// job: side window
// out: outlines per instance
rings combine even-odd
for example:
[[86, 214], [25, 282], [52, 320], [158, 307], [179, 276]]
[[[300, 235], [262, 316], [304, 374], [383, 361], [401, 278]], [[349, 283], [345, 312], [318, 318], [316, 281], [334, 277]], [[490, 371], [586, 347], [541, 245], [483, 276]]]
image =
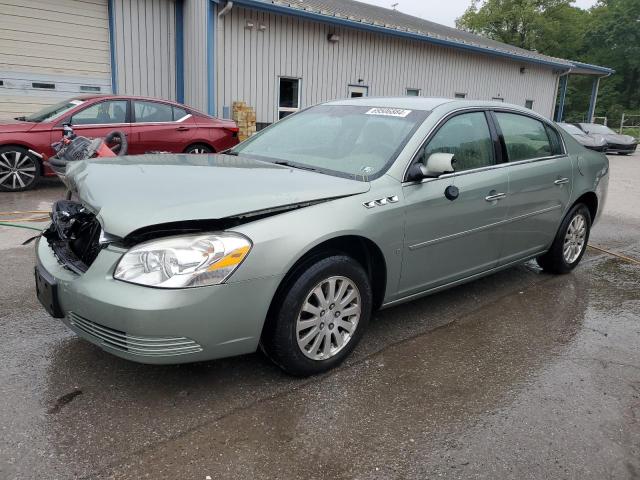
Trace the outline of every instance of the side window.
[[117, 124], [126, 122], [126, 116], [127, 100], [118, 100], [116, 101], [108, 101], [97, 103], [75, 114], [71, 119], [71, 125], [77, 125], [106, 124]]
[[548, 125], [545, 125], [546, 130], [550, 140], [552, 152], [553, 155], [560, 155], [564, 154], [564, 150], [561, 138], [559, 133], [555, 129]]
[[422, 150], [419, 161], [425, 164], [432, 153], [450, 153], [454, 154], [456, 172], [493, 165], [496, 163], [490, 131], [485, 116], [483, 112], [475, 112], [458, 115], [452, 118], [445, 123]]
[[173, 122], [173, 107], [170, 105], [160, 103], [145, 101], [133, 101], [134, 109], [135, 123], [152, 122]]
[[496, 112], [496, 117], [504, 138], [510, 162], [546, 157], [552, 155], [552, 147], [544, 125], [542, 122], [527, 116], [516, 114], [500, 112]]
[[175, 107], [173, 107], [173, 120], [176, 121], [181, 119], [185, 117], [188, 113], [187, 111], [181, 108]]

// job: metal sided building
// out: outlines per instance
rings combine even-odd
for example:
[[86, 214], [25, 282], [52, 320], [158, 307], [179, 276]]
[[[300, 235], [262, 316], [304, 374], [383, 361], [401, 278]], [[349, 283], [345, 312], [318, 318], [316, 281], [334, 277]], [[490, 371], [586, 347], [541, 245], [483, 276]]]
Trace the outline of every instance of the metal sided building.
[[[180, 101], [216, 116], [229, 117], [233, 102], [242, 101], [256, 110], [258, 124], [269, 124], [301, 108], [332, 99], [357, 96], [391, 96], [414, 95], [496, 100], [526, 106], [548, 117], [561, 116], [568, 75], [572, 74], [590, 75], [595, 79], [589, 114], [593, 115], [599, 79], [612, 73], [610, 69], [542, 55], [391, 10], [350, 0], [0, 0], [0, 115], [19, 115], [74, 95], [99, 92], [152, 96]], [[561, 88], [560, 103], [556, 108], [557, 88]]]

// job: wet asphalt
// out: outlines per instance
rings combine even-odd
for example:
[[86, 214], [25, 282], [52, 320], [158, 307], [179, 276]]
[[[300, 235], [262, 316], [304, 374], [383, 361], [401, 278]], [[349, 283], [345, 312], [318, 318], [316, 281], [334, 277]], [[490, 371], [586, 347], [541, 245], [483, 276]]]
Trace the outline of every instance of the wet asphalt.
[[[578, 269], [566, 276], [546, 275], [532, 262], [415, 302], [377, 313], [363, 342], [341, 368], [309, 380], [287, 377], [260, 354], [205, 363], [177, 366], [148, 366], [123, 361], [75, 337], [62, 323], [49, 317], [36, 301], [32, 280], [33, 248], [18, 245], [33, 234], [30, 230], [0, 228], [0, 479], [112, 478], [117, 479], [430, 479], [434, 478], [469, 479], [638, 479], [640, 470], [640, 265], [590, 248]], [[610, 196], [603, 216], [593, 232], [590, 244], [640, 261], [640, 153], [630, 157], [611, 156]], [[0, 211], [47, 209], [63, 192], [55, 181], [47, 181], [34, 192], [0, 195]]]

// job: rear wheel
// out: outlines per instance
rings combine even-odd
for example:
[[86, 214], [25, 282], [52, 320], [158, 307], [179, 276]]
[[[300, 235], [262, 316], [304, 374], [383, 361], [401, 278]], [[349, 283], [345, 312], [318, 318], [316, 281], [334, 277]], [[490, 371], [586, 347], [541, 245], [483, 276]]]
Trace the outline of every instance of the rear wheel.
[[41, 166], [40, 161], [29, 153], [26, 148], [15, 146], [0, 147], [0, 191], [22, 191], [32, 189], [37, 183], [41, 174]]
[[265, 326], [262, 341], [262, 349], [276, 364], [292, 375], [307, 376], [323, 372], [337, 366], [349, 355], [361, 338], [371, 315], [372, 295], [368, 276], [360, 264], [348, 256], [334, 255], [317, 261], [306, 266], [291, 278], [272, 315]]
[[580, 261], [586, 250], [590, 232], [591, 224], [591, 216], [589, 210], [585, 205], [580, 203], [574, 206], [566, 216], [561, 225], [561, 226], [549, 251], [537, 258], [538, 264], [547, 272], [559, 274], [567, 273], [574, 269]]
[[213, 153], [213, 149], [209, 146], [204, 144], [193, 144], [195, 145], [190, 145], [185, 151], [185, 153], [192, 154], [202, 154]]

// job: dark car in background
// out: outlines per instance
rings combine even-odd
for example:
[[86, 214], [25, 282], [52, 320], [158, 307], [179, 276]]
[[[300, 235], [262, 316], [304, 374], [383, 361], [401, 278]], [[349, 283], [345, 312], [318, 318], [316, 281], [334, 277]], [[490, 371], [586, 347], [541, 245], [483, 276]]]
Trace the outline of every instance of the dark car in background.
[[53, 172], [41, 162], [56, 154], [50, 144], [61, 140], [63, 124], [71, 124], [76, 134], [90, 138], [103, 137], [115, 130], [124, 132], [128, 141], [128, 153], [132, 155], [155, 151], [163, 151], [175, 153], [202, 153], [221, 152], [238, 144], [238, 129], [234, 121], [215, 118], [191, 108], [174, 102], [150, 98], [127, 96], [102, 96], [78, 96], [46, 108], [31, 115], [0, 121], [0, 191], [20, 191], [33, 188], [41, 176], [54, 176]]
[[577, 123], [576, 126], [589, 135], [602, 135], [607, 143], [606, 151], [625, 155], [633, 153], [637, 149], [638, 140], [631, 136], [627, 135], [619, 134], [604, 125], [592, 123]]
[[607, 147], [607, 142], [603, 135], [597, 134], [588, 134], [573, 124], [563, 123], [558, 123], [559, 126], [568, 133], [579, 143], [589, 149], [597, 151], [605, 151]]

